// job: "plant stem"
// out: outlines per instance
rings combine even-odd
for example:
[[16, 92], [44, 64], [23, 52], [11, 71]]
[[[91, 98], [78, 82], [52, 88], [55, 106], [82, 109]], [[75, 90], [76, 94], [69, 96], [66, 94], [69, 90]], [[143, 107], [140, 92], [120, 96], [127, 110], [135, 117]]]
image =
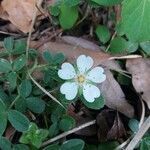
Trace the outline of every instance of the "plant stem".
[[77, 127], [72, 129], [73, 130], [70, 130], [59, 135], [43, 143], [41, 147], [44, 147], [50, 144], [51, 143], [52, 143], [64, 137], [66, 137], [66, 136], [78, 131], [85, 128], [95, 124], [96, 122], [96, 120], [91, 120], [93, 121], [88, 122]]
[[47, 95], [54, 101], [64, 108], [65, 110], [66, 108], [58, 101], [60, 100], [58, 100], [45, 89], [33, 78], [29, 72], [28, 71], [28, 75], [34, 84], [43, 92]]
[[20, 96], [21, 95], [17, 95], [17, 96], [14, 101], [13, 101], [9, 107], [10, 110], [14, 105]]

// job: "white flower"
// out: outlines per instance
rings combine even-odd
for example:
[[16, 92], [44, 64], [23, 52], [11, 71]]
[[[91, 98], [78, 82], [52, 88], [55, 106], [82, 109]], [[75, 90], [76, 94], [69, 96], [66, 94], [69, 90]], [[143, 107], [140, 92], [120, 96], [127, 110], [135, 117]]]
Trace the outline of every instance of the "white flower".
[[68, 100], [72, 100], [77, 96], [78, 92], [82, 92], [83, 96], [87, 102], [94, 102], [95, 98], [101, 97], [100, 96], [100, 92], [99, 88], [94, 85], [96, 83], [100, 83], [106, 80], [106, 75], [102, 73], [104, 73], [104, 69], [101, 67], [96, 67], [92, 69], [93, 63], [94, 63], [92, 58], [88, 56], [82, 55], [80, 55], [77, 59], [76, 66], [75, 68], [72, 64], [68, 63], [67, 62], [62, 64], [61, 68], [58, 72], [58, 76], [62, 79], [66, 80], [66, 82], [60, 86], [60, 92], [63, 94], [65, 94], [65, 98]]

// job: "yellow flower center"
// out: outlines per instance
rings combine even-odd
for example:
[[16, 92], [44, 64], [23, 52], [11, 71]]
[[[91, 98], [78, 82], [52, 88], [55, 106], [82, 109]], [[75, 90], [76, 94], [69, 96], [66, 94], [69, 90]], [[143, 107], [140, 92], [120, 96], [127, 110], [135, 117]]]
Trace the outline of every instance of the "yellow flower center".
[[78, 83], [81, 84], [84, 82], [85, 82], [85, 77], [83, 75], [79, 75], [77, 78]]

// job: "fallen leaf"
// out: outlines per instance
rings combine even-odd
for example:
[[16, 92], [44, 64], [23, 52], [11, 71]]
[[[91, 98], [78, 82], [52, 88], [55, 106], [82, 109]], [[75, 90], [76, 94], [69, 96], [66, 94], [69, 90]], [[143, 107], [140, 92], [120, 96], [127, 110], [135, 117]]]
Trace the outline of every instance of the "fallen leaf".
[[[68, 111], [68, 114], [73, 117], [76, 121], [76, 125], [79, 126], [83, 124], [92, 120], [94, 120], [94, 117], [91, 116], [89, 111], [87, 110], [89, 109], [84, 108], [84, 112], [83, 109], [81, 112], [83, 113], [79, 113], [75, 112], [75, 106], [74, 108], [72, 104], [70, 104], [67, 111]], [[91, 136], [96, 135], [97, 131], [97, 127], [94, 123], [94, 125], [87, 127], [76, 132], [74, 133], [81, 136]]]
[[[47, 42], [42, 45], [43, 46], [38, 47], [38, 49], [41, 54], [45, 51], [48, 50], [52, 53], [62, 53], [67, 57], [68, 61], [72, 61], [71, 62], [75, 61], [78, 56], [84, 54], [85, 54], [92, 57], [93, 58], [95, 63], [93, 64], [96, 66], [100, 64], [106, 63], [107, 66], [107, 59], [109, 62], [108, 58], [110, 58], [110, 55], [103, 52], [98, 51], [94, 51], [87, 49], [85, 49], [81, 47], [76, 47], [72, 45], [64, 43], [60, 41], [56, 41], [58, 42]], [[40, 45], [39, 42], [34, 41], [32, 42], [31, 43], [30, 47], [35, 48], [37, 48], [37, 45]]]
[[45, 2], [49, 5], [53, 5], [58, 1], [56, 0], [48, 0]]
[[141, 96], [143, 100], [147, 103], [149, 110], [150, 108], [150, 61], [149, 59], [137, 58], [138, 59], [127, 60], [126, 65], [127, 69], [132, 75], [132, 82], [135, 89]]
[[120, 86], [116, 80], [114, 78], [111, 72], [107, 69], [106, 71], [105, 69], [106, 79], [103, 83], [99, 85], [100, 90], [104, 97], [106, 102], [106, 104], [108, 107], [118, 111], [122, 113], [130, 118], [132, 118], [134, 115], [134, 110], [133, 106], [128, 103], [122, 90]]
[[107, 110], [103, 109], [105, 110], [103, 110], [98, 114], [96, 118], [96, 122], [98, 127], [98, 132], [97, 133], [99, 142], [103, 142], [107, 141], [107, 135], [110, 128], [109, 125], [108, 121], [112, 119], [112, 117], [113, 113], [111, 111]]
[[79, 46], [86, 49], [97, 50], [99, 50], [99, 46], [90, 41], [84, 39], [79, 37], [79, 38], [72, 36], [62, 36], [61, 39], [65, 42], [72, 45], [77, 46]]
[[[90, 126], [76, 132], [74, 133], [81, 136], [92, 136], [96, 135], [97, 131], [97, 127], [95, 123], [94, 125]], [[94, 120], [88, 116], [84, 117], [86, 116], [82, 117], [84, 116], [80, 116], [77, 121], [77, 126], [79, 126], [83, 124], [92, 120]]]
[[34, 13], [37, 8], [36, 7], [36, 2], [38, 1], [34, 0], [3, 0], [1, 3], [1, 10], [3, 10], [3, 14], [2, 11], [0, 17], [6, 20], [8, 20], [17, 27], [17, 28], [25, 33], [29, 32], [29, 31], [31, 24], [33, 16]]
[[[71, 63], [76, 60], [76, 59], [79, 55], [84, 54], [90, 56], [94, 59], [94, 66], [101, 65], [102, 65], [108, 69], [120, 69], [119, 65], [114, 61], [111, 60], [111, 62], [109, 59], [111, 56], [99, 50], [95, 50], [86, 49], [81, 47], [68, 44], [60, 42], [48, 42], [46, 43], [45, 43], [40, 47], [38, 49], [41, 54], [46, 50], [48, 50], [53, 53], [61, 52], [65, 54], [68, 59]], [[105, 71], [107, 78], [105, 82], [100, 86], [100, 88], [106, 101], [106, 105], [111, 108], [118, 111], [131, 118], [133, 117], [134, 113], [134, 108], [126, 101], [125, 96], [117, 81], [114, 78], [110, 71]], [[32, 42], [30, 46], [34, 48], [38, 46], [37, 42]]]
[[122, 122], [120, 118], [118, 112], [115, 118], [114, 123], [110, 131], [108, 132], [107, 137], [109, 139], [113, 139], [114, 140], [115, 139], [116, 140], [124, 136], [126, 136], [126, 131]]

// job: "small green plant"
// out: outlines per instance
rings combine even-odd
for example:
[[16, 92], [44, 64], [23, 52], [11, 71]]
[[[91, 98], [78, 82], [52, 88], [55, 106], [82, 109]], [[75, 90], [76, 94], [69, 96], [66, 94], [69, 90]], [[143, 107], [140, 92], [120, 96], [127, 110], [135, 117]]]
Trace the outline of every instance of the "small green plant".
[[[90, 70], [93, 64], [93, 59], [82, 54], [77, 60], [77, 64], [78, 70], [74, 68], [71, 64], [67, 63], [63, 63], [65, 60], [65, 56], [61, 53], [53, 54], [46, 50], [43, 54], [43, 60], [47, 63], [43, 64], [38, 64], [38, 54], [35, 50], [31, 49], [27, 59], [25, 50], [26, 46], [26, 42], [22, 40], [20, 41], [9, 37], [4, 40], [4, 45], [5, 51], [1, 55], [5, 56], [0, 59], [0, 120], [1, 118], [0, 127], [0, 136], [2, 136], [5, 131], [9, 122], [16, 131], [23, 133], [22, 134], [19, 141], [21, 145], [14, 145], [4, 138], [2, 137], [0, 142], [9, 143], [8, 147], [22, 147], [26, 146], [40, 148], [45, 139], [49, 137], [51, 138], [57, 135], [58, 133], [67, 131], [75, 127], [76, 123], [75, 119], [67, 114], [67, 110], [65, 110], [75, 97], [81, 99], [83, 103], [88, 107], [94, 109], [101, 109], [104, 105], [104, 100], [100, 94], [100, 90], [93, 84], [99, 83], [104, 81], [106, 77], [103, 68], [99, 67]], [[72, 82], [81, 84], [76, 87], [75, 91], [72, 90], [72, 92], [76, 91], [75, 95], [70, 94], [74, 97], [70, 97], [67, 93], [62, 92], [64, 91], [63, 87], [68, 81], [64, 84], [62, 79], [69, 79], [69, 82], [74, 83]], [[84, 145], [83, 141], [79, 140], [68, 141], [62, 145], [62, 149], [72, 146], [69, 142], [79, 145], [80, 149], [83, 149]], [[39, 129], [37, 124], [33, 123], [34, 116], [39, 116], [41, 121], [46, 128], [44, 129]], [[37, 71], [40, 71], [43, 75], [38, 84], [32, 77], [31, 79], [32, 74]], [[51, 91], [54, 91], [54, 95], [56, 99], [55, 103], [46, 95], [48, 94], [43, 93], [43, 89]], [[92, 86], [98, 93], [89, 98], [88, 94]], [[80, 94], [76, 97], [78, 89]], [[84, 87], [83, 87], [81, 83], [85, 83]], [[71, 75], [74, 79], [70, 80]], [[2, 143], [2, 148], [5, 147]], [[63, 66], [67, 65], [67, 68]], [[100, 73], [99, 75], [95, 73]], [[84, 89], [86, 90], [84, 94]], [[71, 70], [67, 70], [71, 68]]]
[[30, 123], [29, 127], [27, 131], [23, 132], [22, 136], [21, 136], [19, 141], [22, 143], [27, 144], [31, 144], [36, 147], [39, 148], [41, 145], [43, 141], [44, 140], [45, 140], [48, 135], [48, 130], [42, 129], [38, 129], [37, 125], [34, 123]]
[[[76, 63], [65, 62], [67, 59], [63, 53], [53, 53], [49, 50], [45, 50], [42, 55], [35, 49], [31, 49], [27, 50], [27, 42], [23, 39], [16, 39], [12, 37], [6, 37], [3, 42], [4, 51], [0, 51], [0, 149], [5, 150], [30, 150], [35, 149], [54, 150], [72, 150], [109, 149], [114, 149], [120, 144], [116, 141], [108, 141], [94, 145], [85, 142], [81, 139], [78, 139], [67, 136], [65, 140], [63, 139], [58, 142], [55, 141], [64, 134], [65, 135], [77, 126], [81, 119], [88, 116], [90, 118], [96, 117], [97, 112], [101, 114], [100, 109], [105, 106], [105, 99], [97, 84], [104, 82], [107, 78], [105, 70], [100, 65], [93, 68], [94, 58], [82, 54], [77, 58]], [[48, 7], [52, 28], [55, 30], [62, 28], [63, 35], [69, 35], [78, 34], [96, 41], [102, 50], [111, 54], [127, 55], [136, 53], [146, 57], [150, 57], [150, 30], [149, 26], [150, 22], [150, 0], [60, 0], [56, 0], [54, 4]], [[123, 89], [131, 85], [131, 79], [123, 72], [118, 73], [114, 72], [115, 80], [112, 76], [113, 81], [116, 82], [115, 79], [121, 84], [121, 88]], [[142, 150], [150, 150], [150, 134], [148, 130], [136, 147]], [[131, 131], [129, 135], [133, 136], [139, 131], [139, 122], [135, 119], [130, 119], [129, 124]], [[121, 132], [122, 125], [121, 120], [117, 119], [112, 126], [111, 132], [117, 133]], [[17, 139], [11, 141], [4, 137], [9, 127], [13, 128]], [[116, 9], [115, 5], [121, 5], [119, 13]], [[125, 67], [125, 62], [118, 60], [124, 69]], [[106, 130], [111, 127], [106, 120]], [[118, 97], [125, 98], [123, 91]], [[100, 119], [105, 120], [107, 117], [100, 116]], [[106, 105], [112, 109], [115, 107], [110, 105]], [[107, 116], [108, 112], [101, 112]], [[108, 64], [119, 68], [112, 63]], [[84, 116], [84, 110], [88, 115]], [[78, 111], [78, 106], [82, 109]], [[118, 107], [115, 110], [120, 111]], [[52, 140], [49, 145], [49, 139]], [[85, 34], [80, 33], [85, 31]]]

